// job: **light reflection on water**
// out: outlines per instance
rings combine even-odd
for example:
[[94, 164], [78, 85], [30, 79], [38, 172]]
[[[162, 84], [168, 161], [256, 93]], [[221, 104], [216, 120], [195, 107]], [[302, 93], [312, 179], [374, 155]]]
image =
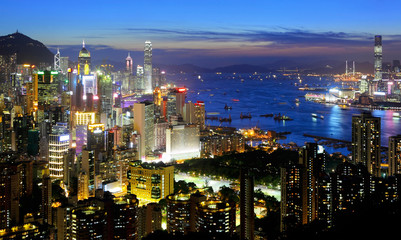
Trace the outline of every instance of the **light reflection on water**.
[[[205, 101], [206, 112], [219, 112], [218, 117], [227, 117], [231, 115], [232, 119], [231, 123], [206, 120], [206, 124], [228, 126], [239, 128], [248, 128], [256, 126], [264, 130], [273, 130], [279, 132], [291, 132], [285, 140], [279, 140], [284, 143], [293, 142], [301, 145], [314, 139], [303, 137], [303, 133], [351, 141], [351, 127], [352, 115], [360, 113], [363, 109], [353, 109], [343, 110], [336, 105], [319, 104], [306, 101], [303, 97], [307, 92], [298, 90], [294, 83], [299, 83], [297, 79], [292, 80], [282, 76], [275, 79], [267, 79], [263, 76], [264, 80], [252, 79], [247, 75], [243, 74], [229, 75], [202, 74], [203, 83], [196, 76], [188, 75], [181, 75], [169, 76], [169, 80], [180, 86], [184, 85], [189, 88], [187, 99], [192, 101], [201, 100]], [[387, 146], [389, 136], [401, 134], [401, 123], [399, 118], [393, 118], [393, 111], [374, 110], [372, 114], [381, 118], [382, 126], [382, 145]], [[312, 87], [334, 87], [336, 83], [330, 79], [324, 78], [320, 81], [318, 77], [304, 77], [302, 81]], [[294, 119], [293, 121], [276, 121], [272, 118], [261, 117], [258, 115], [271, 113], [276, 114], [284, 114]], [[253, 115], [251, 119], [240, 119], [240, 113], [249, 114]], [[330, 152], [340, 151], [344, 153], [348, 153], [347, 149], [333, 149], [325, 147]], [[311, 117], [312, 113], [325, 116], [323, 120]], [[224, 110], [225, 104], [232, 106], [232, 110]], [[300, 99], [299, 103], [294, 102], [296, 98]], [[231, 100], [238, 98], [238, 102]], [[246, 80], [241, 83], [241, 78]]]

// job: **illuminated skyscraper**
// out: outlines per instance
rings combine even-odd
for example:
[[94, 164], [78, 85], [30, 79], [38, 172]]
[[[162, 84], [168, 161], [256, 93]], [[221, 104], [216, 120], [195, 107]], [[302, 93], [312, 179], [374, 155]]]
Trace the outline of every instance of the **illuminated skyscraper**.
[[388, 174], [389, 176], [393, 176], [397, 174], [401, 174], [401, 135], [396, 135], [398, 136], [393, 136], [389, 137], [388, 150], [388, 161], [389, 167]]
[[78, 176], [78, 201], [84, 200], [89, 198], [89, 180], [88, 176], [85, 171], [81, 171]]
[[42, 198], [41, 213], [43, 220], [44, 223], [51, 225], [52, 223], [52, 186], [51, 179], [49, 173], [49, 169], [44, 169], [42, 173], [43, 174], [42, 179]]
[[136, 76], [135, 86], [136, 90], [144, 90], [145, 86], [144, 88], [144, 68], [142, 66], [138, 65], [137, 67]]
[[55, 178], [63, 178], [63, 167], [64, 169], [63, 155], [67, 153], [69, 147], [70, 141], [69, 143], [70, 138], [67, 126], [67, 123], [58, 123], [52, 128], [52, 132], [49, 136], [49, 163], [50, 177]]
[[150, 41], [146, 41], [145, 43], [144, 56], [144, 87], [145, 93], [152, 93], [153, 91], [152, 85], [153, 87], [152, 80], [152, 44]]
[[375, 60], [374, 64], [375, 72], [375, 80], [382, 80], [382, 36], [378, 35], [375, 36], [374, 54]]
[[[304, 147], [300, 149], [298, 163], [294, 163], [290, 164], [286, 167], [281, 169], [281, 219], [280, 230], [285, 231], [304, 224], [308, 224], [320, 218], [326, 220], [326, 221], [330, 219], [327, 215], [327, 209], [321, 208], [321, 213], [319, 207], [319, 199], [327, 199], [326, 195], [319, 196], [322, 194], [327, 194], [329, 185], [326, 178], [321, 179], [319, 178], [324, 171], [325, 165], [325, 158], [324, 149], [315, 143], [307, 143]], [[321, 187], [323, 190], [319, 191]]]
[[241, 169], [240, 174], [240, 224], [241, 222], [240, 229], [240, 240], [254, 240], [254, 230], [255, 226], [254, 221], [255, 217], [254, 208], [254, 198], [253, 194], [254, 190], [254, 181], [253, 177], [248, 169]]
[[368, 169], [369, 173], [375, 176], [379, 177], [380, 175], [381, 153], [380, 155], [381, 141], [381, 135], [380, 137], [381, 129], [381, 119], [378, 117], [374, 117], [369, 113], [362, 113], [361, 115], [357, 115], [352, 117], [352, 160], [356, 163], [361, 163], [365, 165]]
[[91, 66], [91, 57], [90, 53], [85, 47], [85, 43], [83, 40], [83, 46], [80, 52], [79, 51], [78, 62], [78, 74], [87, 75], [89, 75]]
[[59, 71], [57, 70], [61, 70], [60, 57], [60, 52], [58, 48], [57, 51], [57, 52], [54, 57], [54, 70]]
[[130, 53], [128, 53], [128, 55], [126, 59], [126, 71], [130, 73], [131, 75], [133, 72], [133, 60], [130, 55]]
[[147, 155], [151, 154], [154, 147], [154, 104], [151, 102], [144, 102], [140, 103], [134, 103], [134, 130], [138, 132], [141, 136], [140, 140], [139, 153], [140, 159], [144, 159]]

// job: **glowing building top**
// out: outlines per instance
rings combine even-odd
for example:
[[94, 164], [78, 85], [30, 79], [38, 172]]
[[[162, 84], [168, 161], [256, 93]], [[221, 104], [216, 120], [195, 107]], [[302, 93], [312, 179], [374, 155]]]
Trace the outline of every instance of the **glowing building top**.
[[78, 62], [78, 74], [89, 75], [90, 71], [91, 63], [91, 57], [90, 53], [85, 47], [85, 43], [83, 40], [83, 46], [80, 52], [79, 51]]

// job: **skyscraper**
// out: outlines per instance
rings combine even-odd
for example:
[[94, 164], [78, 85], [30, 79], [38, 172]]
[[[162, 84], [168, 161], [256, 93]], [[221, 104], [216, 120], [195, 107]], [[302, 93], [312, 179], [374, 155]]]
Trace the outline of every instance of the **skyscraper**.
[[234, 233], [235, 227], [235, 217], [236, 209], [235, 204], [231, 204], [226, 202], [220, 201], [202, 201], [197, 206], [197, 220], [196, 224], [198, 232], [207, 233], [213, 235], [225, 233], [231, 235]]
[[388, 161], [389, 167], [388, 174], [389, 176], [393, 176], [397, 174], [401, 174], [401, 135], [396, 135], [398, 136], [393, 136], [389, 137], [388, 150]]
[[382, 36], [380, 35], [376, 35], [375, 37], [374, 54], [375, 60], [374, 64], [375, 72], [375, 80], [382, 80]]
[[90, 53], [85, 47], [85, 43], [83, 40], [83, 46], [80, 52], [79, 51], [78, 62], [78, 74], [87, 75], [89, 75], [91, 66], [91, 57]]
[[154, 147], [154, 104], [151, 102], [144, 102], [140, 103], [134, 103], [134, 130], [138, 132], [142, 138], [140, 138], [139, 155], [140, 159], [144, 159], [145, 157], [151, 153]]
[[58, 124], [52, 127], [52, 132], [49, 136], [49, 164], [50, 176], [53, 178], [58, 178], [63, 179], [63, 155], [68, 152], [69, 144], [70, 137], [68, 132], [67, 123], [56, 123]]
[[126, 59], [126, 71], [130, 73], [131, 75], [133, 72], [133, 60], [131, 56], [130, 57], [130, 53], [128, 53], [128, 55]]
[[52, 223], [52, 185], [49, 173], [49, 169], [44, 169], [42, 175], [43, 173], [42, 182], [42, 198], [41, 213], [43, 220], [44, 223], [51, 225]]
[[153, 87], [152, 80], [152, 44], [150, 41], [146, 41], [145, 43], [144, 56], [144, 87], [145, 93], [152, 93], [153, 91], [152, 85]]
[[254, 208], [254, 198], [253, 194], [254, 190], [254, 180], [250, 173], [249, 169], [241, 169], [240, 174], [240, 232], [240, 240], [254, 240], [254, 230], [255, 226], [254, 221], [255, 217]]
[[375, 176], [379, 177], [380, 175], [381, 153], [380, 155], [381, 141], [380, 131], [381, 127], [381, 119], [378, 117], [374, 117], [369, 113], [362, 113], [361, 115], [357, 115], [352, 117], [352, 160], [356, 163], [361, 163], [365, 165], [368, 169], [369, 173]]
[[315, 143], [307, 143], [299, 152], [299, 158], [298, 163], [293, 163], [286, 167], [281, 169], [281, 197], [281, 221], [280, 230], [285, 231], [294, 227], [310, 223], [318, 219], [322, 219], [329, 221], [330, 217], [323, 205], [319, 205], [319, 199], [326, 202], [329, 197], [324, 195], [329, 193], [330, 181], [326, 178], [319, 178], [321, 177], [325, 167], [325, 158], [324, 149]]

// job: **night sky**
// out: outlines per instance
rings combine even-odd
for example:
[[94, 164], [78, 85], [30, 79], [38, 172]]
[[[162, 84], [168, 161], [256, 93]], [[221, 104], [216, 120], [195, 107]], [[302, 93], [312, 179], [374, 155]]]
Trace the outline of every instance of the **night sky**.
[[373, 39], [376, 34], [383, 35], [384, 60], [401, 59], [401, 37], [400, 33], [401, 13], [401, 2], [388, 0], [318, 1], [261, 0], [237, 1], [206, 0], [198, 1], [180, 1], [176, 0], [162, 1], [75, 1], [27, 1], [1, 0], [0, 13], [0, 35], [6, 35], [18, 31], [44, 43], [54, 52], [58, 46], [62, 54], [75, 59], [84, 38], [93, 58], [117, 61], [125, 58], [129, 50], [134, 57], [134, 63], [140, 64], [143, 59], [142, 51], [146, 40], [152, 41], [154, 50], [154, 62], [174, 64], [190, 63], [207, 67], [241, 63], [264, 64], [281, 59], [290, 59], [316, 61], [324, 59], [368, 61], [373, 62]]

